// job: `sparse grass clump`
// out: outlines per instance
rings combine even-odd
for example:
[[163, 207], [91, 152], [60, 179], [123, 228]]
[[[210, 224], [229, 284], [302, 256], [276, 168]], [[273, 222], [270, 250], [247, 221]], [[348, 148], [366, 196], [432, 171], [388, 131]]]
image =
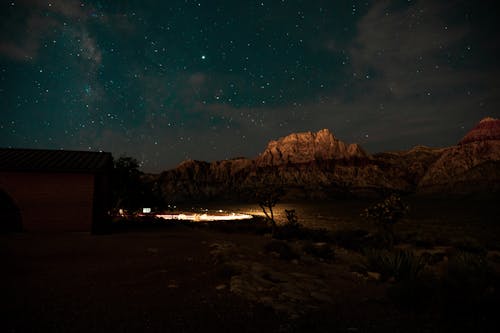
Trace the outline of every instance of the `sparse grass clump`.
[[392, 251], [384, 250], [370, 249], [365, 251], [365, 261], [363, 264], [364, 269], [368, 272], [368, 271], [380, 273], [382, 280], [394, 279], [397, 282], [401, 281], [416, 280], [426, 265], [424, 258], [415, 254], [413, 251], [397, 249]]

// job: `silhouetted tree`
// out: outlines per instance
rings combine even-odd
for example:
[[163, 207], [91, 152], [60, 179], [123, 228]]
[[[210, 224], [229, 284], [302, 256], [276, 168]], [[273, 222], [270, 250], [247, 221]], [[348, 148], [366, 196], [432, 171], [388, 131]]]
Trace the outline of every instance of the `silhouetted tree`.
[[284, 193], [282, 187], [271, 187], [273, 186], [257, 190], [256, 193], [258, 203], [265, 215], [267, 220], [271, 222], [272, 230], [272, 236], [274, 237], [276, 229], [276, 222], [274, 217], [274, 213], [273, 209], [283, 195]]
[[122, 156], [114, 161], [112, 176], [113, 202], [113, 207], [116, 209], [122, 208], [129, 209], [136, 209], [140, 208], [142, 204], [144, 187], [140, 177], [144, 174], [139, 169], [139, 163], [135, 158], [124, 156]]

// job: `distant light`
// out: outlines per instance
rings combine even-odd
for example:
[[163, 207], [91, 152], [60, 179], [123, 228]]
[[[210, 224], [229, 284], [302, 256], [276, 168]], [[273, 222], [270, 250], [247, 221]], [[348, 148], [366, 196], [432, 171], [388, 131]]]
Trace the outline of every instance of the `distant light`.
[[254, 216], [246, 214], [233, 213], [225, 215], [210, 215], [205, 213], [203, 214], [157, 214], [156, 217], [161, 218], [167, 220], [185, 220], [199, 222], [218, 221], [239, 220], [243, 220], [252, 219]]
[[151, 213], [151, 208], [143, 208], [142, 211], [144, 213]]
[[203, 54], [201, 57], [202, 60], [205, 60], [206, 58], [205, 54], [204, 56]]

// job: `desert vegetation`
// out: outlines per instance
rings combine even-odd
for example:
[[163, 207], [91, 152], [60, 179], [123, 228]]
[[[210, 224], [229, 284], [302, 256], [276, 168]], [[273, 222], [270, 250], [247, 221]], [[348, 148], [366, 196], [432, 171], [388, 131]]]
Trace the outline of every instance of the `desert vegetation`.
[[379, 237], [381, 242], [387, 247], [391, 248], [394, 244], [395, 235], [394, 234], [394, 225], [404, 217], [409, 208], [402, 200], [401, 197], [395, 194], [391, 194], [382, 201], [375, 204], [365, 209], [362, 215], [368, 219], [373, 221], [377, 228], [377, 237]]
[[[195, 236], [194, 250], [187, 256], [174, 248], [170, 249], [180, 272], [204, 267], [198, 293], [204, 297], [215, 291], [218, 296], [210, 296], [210, 303], [222, 302], [221, 294], [254, 304], [243, 311], [262, 307], [276, 319], [281, 331], [328, 332], [335, 326], [341, 331], [353, 328], [363, 331], [417, 331], [424, 329], [431, 331], [486, 331], [495, 325], [495, 309], [500, 306], [500, 255], [494, 217], [490, 220], [493, 232], [481, 232], [460, 221], [452, 223], [449, 210], [445, 211], [447, 225], [421, 223], [414, 216], [436, 214], [422, 209], [418, 202], [409, 202], [408, 198], [392, 194], [380, 200], [357, 203], [351, 219], [341, 220], [330, 228], [312, 227], [297, 203], [283, 202], [281, 191], [271, 188], [266, 192], [256, 194], [254, 201], [255, 211], [263, 211], [251, 220], [202, 222], [186, 221], [167, 222], [152, 215], [132, 214], [116, 218], [113, 235], [101, 240], [104, 244], [114, 238], [140, 235], [139, 239], [167, 244], [175, 237], [180, 237], [179, 243], [188, 242]], [[152, 192], [155, 184], [136, 171], [134, 160], [120, 160], [115, 164], [116, 179], [131, 173], [131, 186], [116, 187], [115, 203], [133, 210], [142, 206], [145, 202], [134, 198], [133, 189]], [[148, 256], [164, 256], [157, 246], [141, 245]], [[178, 280], [172, 282], [165, 277], [166, 288], [178, 288], [185, 292]], [[162, 271], [169, 272], [173, 266], [166, 260]], [[337, 204], [331, 214], [339, 214]], [[135, 288], [144, 289], [146, 285], [137, 284]]]
[[[169, 230], [184, 228], [190, 232], [204, 231], [214, 235], [225, 235], [226, 241], [207, 243], [212, 254], [214, 269], [221, 290], [226, 290], [246, 300], [271, 308], [277, 315], [290, 320], [288, 330], [326, 331], [333, 324], [324, 319], [335, 304], [345, 302], [376, 311], [370, 306], [356, 303], [361, 299], [383, 304], [397, 313], [400, 327], [404, 327], [405, 318], [419, 318], [428, 322], [438, 331], [470, 331], [479, 327], [488, 330], [494, 320], [493, 309], [500, 306], [500, 255], [494, 241], [482, 239], [480, 235], [462, 230], [463, 224], [446, 230], [437, 224], [428, 226], [417, 224], [411, 214], [423, 214], [418, 204], [409, 205], [406, 198], [394, 193], [375, 201], [366, 201], [366, 206], [359, 210], [349, 223], [340, 224], [332, 228], [312, 227], [301, 220], [302, 216], [293, 203], [282, 203], [285, 193], [282, 187], [270, 186], [253, 191], [255, 205], [262, 213], [247, 221], [217, 221], [205, 223], [184, 221], [166, 222], [151, 215], [122, 217], [115, 225], [115, 230], [133, 230], [138, 226]], [[115, 163], [115, 206], [135, 210], [152, 201], [158, 210], [167, 206], [156, 178], [139, 173], [136, 160], [121, 157]], [[255, 237], [251, 245], [242, 245], [239, 240], [243, 237]], [[349, 291], [339, 296], [339, 290]]]
[[[258, 277], [252, 277], [252, 273], [242, 269], [233, 269], [227, 278], [230, 286], [236, 281], [235, 292], [250, 299], [261, 301], [259, 290], [279, 286], [286, 295], [291, 291], [284, 288], [287, 283], [300, 290], [302, 282], [288, 276], [303, 265], [307, 268], [308, 279], [319, 279], [328, 285], [323, 291], [324, 300], [310, 299], [296, 291], [295, 297], [302, 300], [284, 298], [264, 298], [263, 302], [278, 310], [301, 319], [296, 322], [309, 327], [308, 315], [297, 308], [303, 302], [320, 303], [330, 298], [340, 282], [335, 274], [340, 274], [355, 283], [362, 281], [367, 287], [365, 298], [373, 297], [371, 288], [383, 291], [383, 301], [398, 309], [401, 315], [421, 316], [430, 319], [435, 329], [465, 331], [481, 327], [487, 330], [494, 322], [493, 309], [500, 305], [499, 282], [499, 258], [495, 248], [486, 248], [480, 241], [469, 236], [454, 238], [432, 238], [424, 232], [402, 233], [396, 226], [405, 224], [405, 217], [410, 208], [399, 195], [391, 195], [381, 201], [368, 206], [361, 214], [365, 228], [356, 227], [336, 230], [308, 228], [300, 223], [300, 218], [292, 207], [285, 210], [286, 221], [275, 221], [274, 227], [267, 225], [267, 229], [260, 229], [272, 239], [263, 244], [262, 252], [284, 263], [265, 268]], [[263, 262], [236, 245], [231, 249], [251, 262]], [[244, 283], [248, 279], [252, 280], [251, 286]], [[310, 286], [313, 294], [318, 286]]]

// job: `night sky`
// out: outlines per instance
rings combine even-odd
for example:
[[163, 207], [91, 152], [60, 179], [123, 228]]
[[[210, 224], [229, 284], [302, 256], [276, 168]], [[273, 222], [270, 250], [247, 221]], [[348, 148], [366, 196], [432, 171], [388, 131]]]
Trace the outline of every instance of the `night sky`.
[[370, 152], [409, 148], [414, 145], [445, 146], [454, 144], [484, 116], [500, 117], [498, 15], [492, 1], [299, 1], [285, 0], [263, 1], [123, 1], [24, 0], [0, 2], [0, 146], [7, 147], [111, 151], [116, 158], [123, 154], [138, 158], [144, 171], [155, 172], [173, 167], [187, 158], [210, 161], [240, 156], [255, 157], [264, 149], [268, 141], [296, 131], [315, 131], [327, 127], [342, 141], [359, 143]]

